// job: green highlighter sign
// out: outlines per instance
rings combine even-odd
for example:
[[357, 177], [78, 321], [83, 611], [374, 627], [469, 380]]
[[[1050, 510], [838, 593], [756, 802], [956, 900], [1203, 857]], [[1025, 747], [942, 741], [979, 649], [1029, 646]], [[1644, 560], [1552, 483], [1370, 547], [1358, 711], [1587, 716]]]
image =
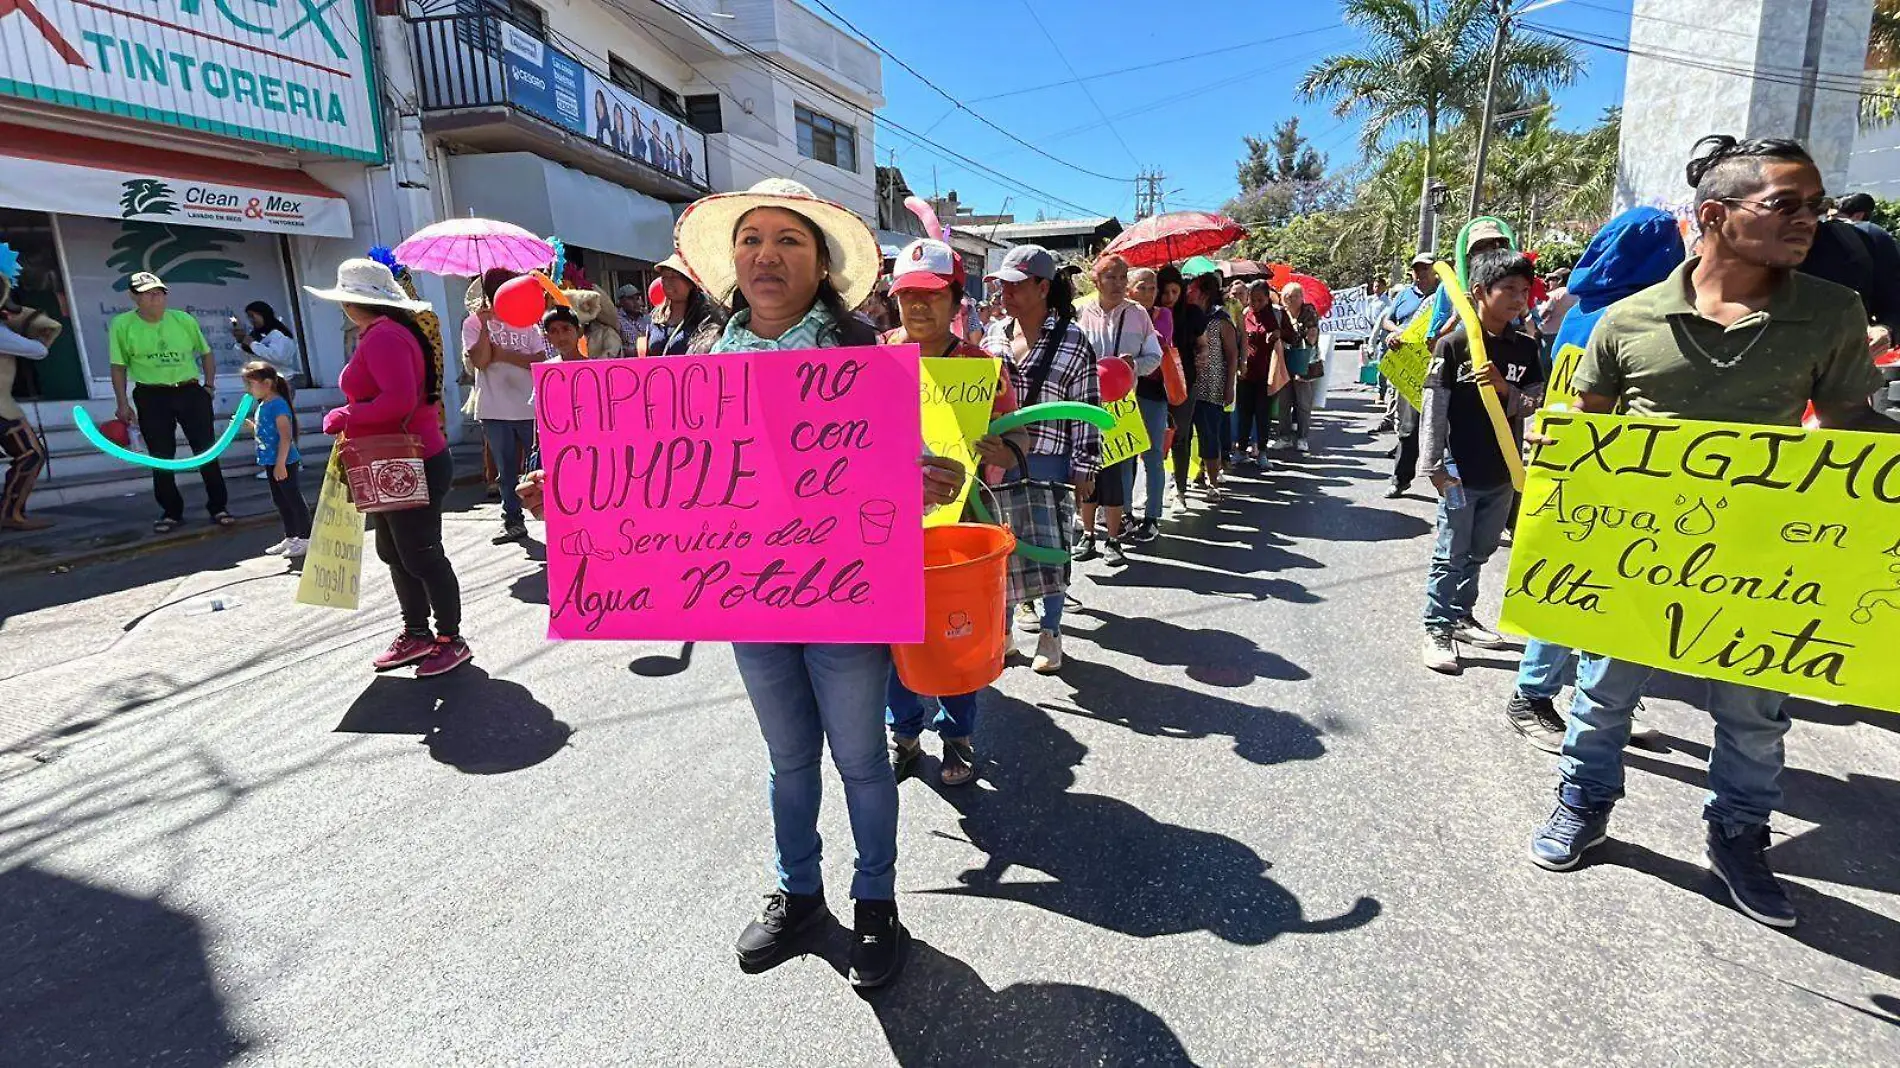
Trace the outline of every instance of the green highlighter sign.
[[383, 157], [368, 48], [370, 32], [362, 0], [0, 0], [0, 93], [377, 163]]

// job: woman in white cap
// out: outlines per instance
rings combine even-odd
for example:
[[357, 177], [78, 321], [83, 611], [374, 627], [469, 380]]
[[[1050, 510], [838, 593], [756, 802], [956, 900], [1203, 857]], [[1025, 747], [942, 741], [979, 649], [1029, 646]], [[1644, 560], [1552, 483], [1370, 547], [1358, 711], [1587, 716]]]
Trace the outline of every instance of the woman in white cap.
[[459, 582], [442, 544], [442, 510], [453, 479], [452, 461], [441, 426], [442, 364], [414, 313], [429, 310], [428, 302], [410, 299], [386, 266], [371, 259], [349, 259], [339, 266], [336, 285], [329, 289], [305, 288], [313, 296], [336, 303], [357, 331], [358, 341], [338, 381], [348, 403], [326, 414], [323, 432], [353, 438], [406, 433], [420, 439], [429, 501], [428, 506], [373, 514], [369, 518], [379, 558], [388, 566], [403, 618], [403, 630], [372, 664], [378, 672], [416, 663], [418, 677], [444, 674], [473, 657], [460, 632], [461, 604]]
[[[1018, 398], [1024, 406], [1064, 400], [1100, 405], [1099, 377], [1094, 349], [1077, 323], [1069, 275], [1058, 271], [1053, 255], [1039, 245], [1019, 245], [1011, 248], [990, 278], [1000, 283], [1008, 317], [990, 326], [982, 346], [1010, 366], [1018, 384]], [[1078, 500], [1091, 497], [1100, 464], [1100, 430], [1081, 421], [1035, 422], [1024, 477], [1040, 481], [1072, 484]], [[1044, 595], [1040, 613], [1030, 603], [1020, 606], [1016, 623], [1027, 631], [1041, 630], [1032, 669], [1041, 674], [1056, 674], [1064, 664], [1060, 628], [1066, 590]]]
[[[952, 325], [963, 306], [965, 273], [960, 256], [948, 245], [938, 240], [920, 239], [905, 247], [894, 260], [889, 290], [903, 324], [882, 337], [885, 344], [916, 344], [925, 358], [974, 358], [994, 363], [988, 352], [954, 335]], [[900, 783], [912, 773], [922, 752], [920, 737], [926, 726], [936, 731], [944, 744], [939, 777], [944, 786], [965, 785], [976, 777], [976, 752], [973, 739], [979, 694], [946, 695], [938, 698], [939, 710], [928, 719], [922, 697], [910, 690], [893, 670], [887, 696], [893, 770]], [[974, 442], [974, 450], [984, 462], [983, 476], [998, 475], [1016, 462], [1005, 437], [1024, 450], [1030, 442], [1027, 430], [1016, 430], [1005, 436], [987, 435]], [[1002, 369], [991, 411], [992, 420], [1018, 408], [1009, 371]]]
[[[901, 966], [905, 938], [894, 901], [898, 794], [884, 734], [887, 687], [892, 668], [888, 645], [858, 644], [735, 643], [735, 657], [767, 746], [771, 765], [769, 788], [777, 851], [777, 883], [760, 917], [742, 932], [736, 947], [742, 963], [756, 968], [779, 958], [804, 934], [819, 928], [828, 914], [823, 893], [818, 829], [821, 749], [828, 745], [841, 778], [856, 850], [852, 895], [856, 903], [849, 980], [861, 988], [890, 982]], [[871, 325], [851, 314], [873, 287], [882, 262], [874, 234], [856, 214], [787, 179], [767, 179], [746, 192], [711, 195], [686, 208], [675, 232], [681, 260], [701, 289], [734, 309], [728, 324], [704, 324], [693, 338], [693, 352], [793, 350], [877, 344]], [[955, 459], [925, 457], [920, 481], [926, 502], [940, 504], [954, 499], [964, 473]]]
[[687, 354], [694, 335], [708, 322], [723, 325], [723, 318], [691, 277], [681, 256], [676, 253], [656, 266], [666, 300], [664, 304], [653, 312], [646, 334], [636, 344], [638, 357]]

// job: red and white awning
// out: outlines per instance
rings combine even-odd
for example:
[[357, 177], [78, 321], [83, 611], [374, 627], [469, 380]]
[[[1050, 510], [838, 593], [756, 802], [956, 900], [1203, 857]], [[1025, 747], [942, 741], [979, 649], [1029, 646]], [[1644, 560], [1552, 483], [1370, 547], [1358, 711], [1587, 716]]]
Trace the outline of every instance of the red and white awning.
[[300, 170], [232, 161], [9, 123], [0, 123], [0, 206], [57, 213], [161, 223], [329, 237], [351, 237], [353, 231], [348, 204], [342, 195]]

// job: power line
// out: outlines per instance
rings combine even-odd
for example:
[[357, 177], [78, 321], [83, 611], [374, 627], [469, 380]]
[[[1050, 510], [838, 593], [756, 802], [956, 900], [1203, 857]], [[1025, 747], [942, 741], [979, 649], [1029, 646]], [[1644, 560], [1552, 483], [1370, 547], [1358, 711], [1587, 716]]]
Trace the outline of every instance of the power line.
[[1085, 82], [1101, 80], [1177, 64], [1184, 61], [1204, 58], [1266, 45], [1276, 44], [1299, 37], [1342, 30], [1344, 25], [1333, 24], [1199, 52], [1064, 80], [1056, 81], [985, 96], [968, 98], [969, 103], [987, 102]]
[[1088, 169], [1047, 151], [1013, 133], [979, 113], [923, 75], [903, 59], [861, 30], [824, 0], [812, 1], [873, 48], [891, 60], [957, 108], [996, 132], [1054, 162], [1091, 177], [1113, 182], [1131, 182], [1134, 178], [1109, 175]]
[[[1088, 216], [1101, 216], [1106, 214], [1048, 192], [997, 170], [936, 142], [891, 119], [866, 112], [875, 125], [908, 138], [914, 146], [946, 160], [955, 161], [991, 178], [1008, 188], [1020, 191], [1049, 205], [1060, 205]], [[829, 96], [836, 96], [835, 91], [777, 60], [719, 27], [700, 18], [692, 11], [674, 7], [659, 0], [649, 0], [691, 25], [739, 49], [762, 68], [769, 68]], [[669, 31], [629, 8], [623, 0], [607, 0], [609, 5], [637, 22], [663, 34]], [[720, 84], [695, 65], [674, 53], [677, 58], [715, 85]], [[724, 86], [728, 94], [737, 97], [729, 86]], [[782, 141], [787, 139], [774, 128], [774, 132]]]
[[1128, 156], [1139, 168], [1141, 164], [1122, 135], [1109, 119], [1092, 92], [1079, 77], [1056, 40], [1049, 32], [1028, 0], [1020, 0], [1021, 4], [1071, 76], [1076, 78], [1076, 85], [1083, 93], [1091, 105]]
[[1879, 91], [1863, 81], [1842, 75], [1824, 75], [1795, 68], [1741, 67], [1686, 54], [1654, 49], [1633, 47], [1628, 44], [1577, 35], [1531, 23], [1524, 23], [1525, 28], [1544, 35], [1617, 53], [1754, 81], [1799, 88], [1811, 86], [1818, 91], [1840, 92], [1860, 96], [1900, 99], [1899, 95]]

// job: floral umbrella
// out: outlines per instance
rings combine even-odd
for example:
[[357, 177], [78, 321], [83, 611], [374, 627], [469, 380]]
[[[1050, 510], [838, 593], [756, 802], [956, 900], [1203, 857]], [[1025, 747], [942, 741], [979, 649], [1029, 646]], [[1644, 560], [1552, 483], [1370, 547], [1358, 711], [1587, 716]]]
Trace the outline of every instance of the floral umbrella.
[[424, 228], [405, 240], [393, 250], [395, 258], [412, 269], [443, 275], [478, 277], [495, 267], [520, 272], [546, 267], [555, 259], [555, 249], [549, 242], [516, 225], [491, 219], [471, 217], [446, 220]]
[[1120, 253], [1132, 267], [1157, 267], [1213, 252], [1247, 235], [1245, 228], [1230, 218], [1215, 213], [1196, 211], [1180, 211], [1155, 216], [1139, 221], [1116, 237], [1104, 250], [1103, 254]]

